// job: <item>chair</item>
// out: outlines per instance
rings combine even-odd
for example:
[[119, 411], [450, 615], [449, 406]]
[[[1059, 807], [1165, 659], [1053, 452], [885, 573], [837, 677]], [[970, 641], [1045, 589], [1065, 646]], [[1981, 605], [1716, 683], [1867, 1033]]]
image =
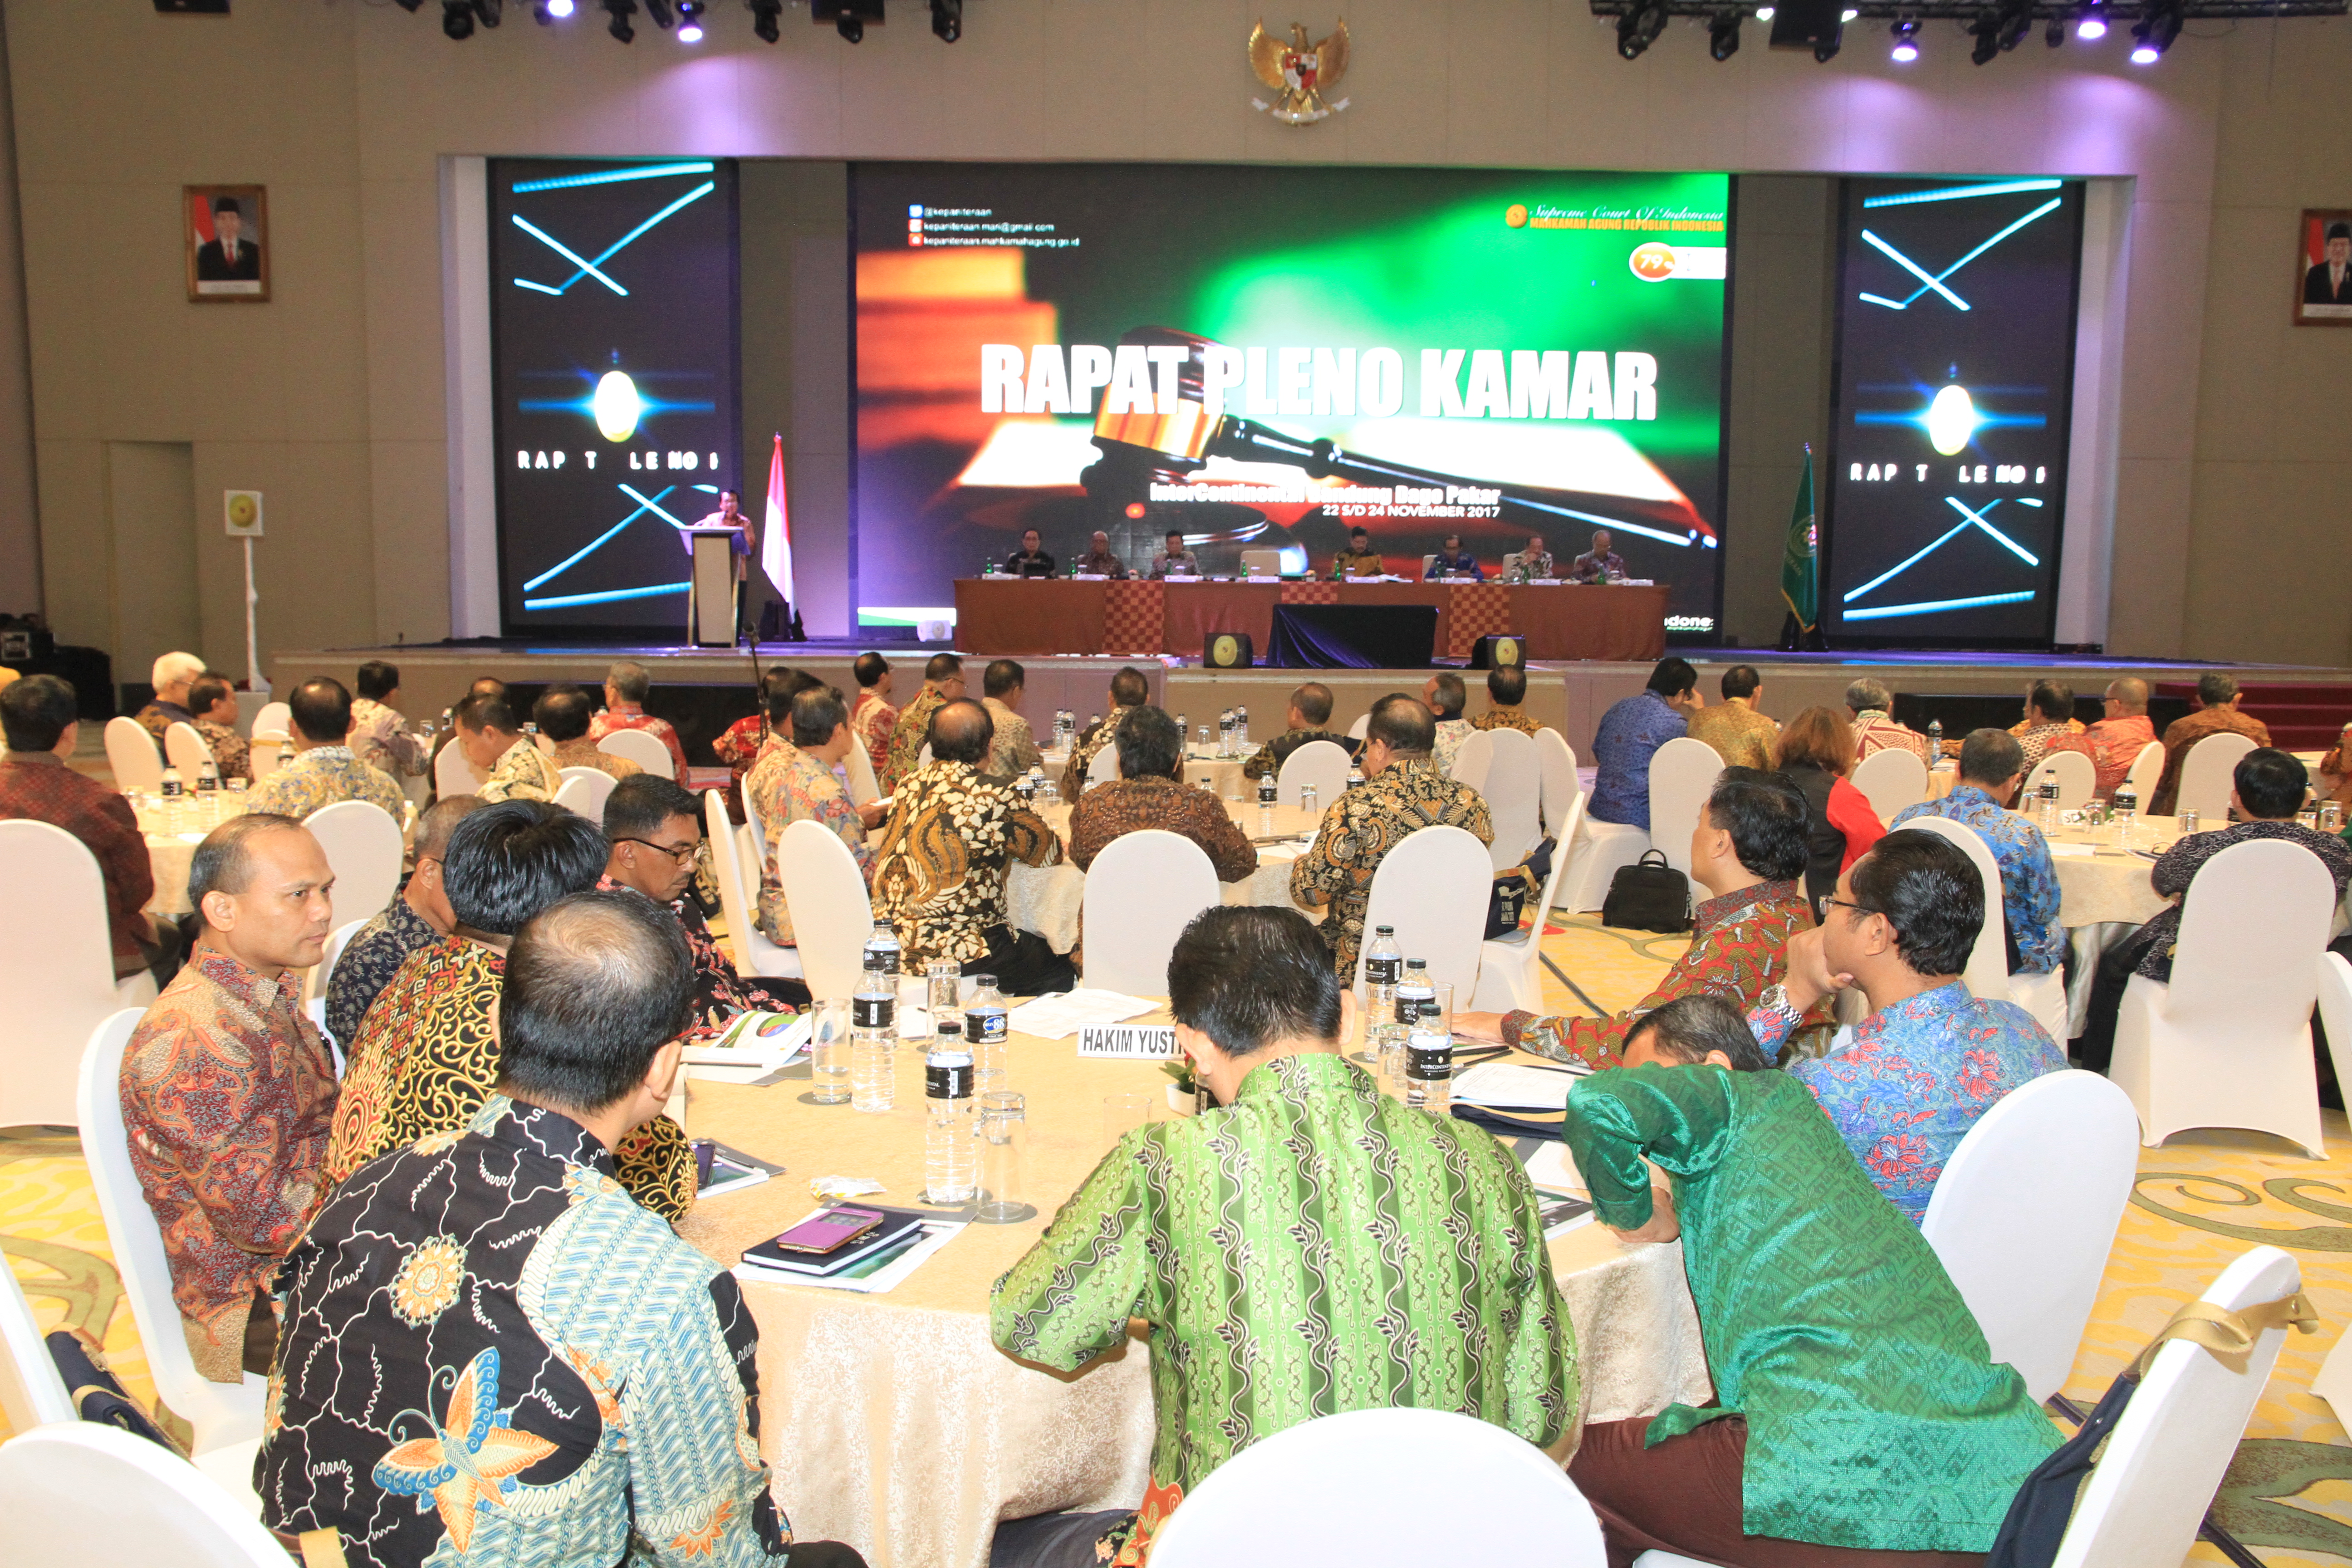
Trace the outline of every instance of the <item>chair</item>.
[[1464, 784], [1483, 796], [1495, 755], [1492, 731], [1478, 731], [1467, 738], [1457, 752], [1449, 775], [1454, 782]]
[[346, 919], [370, 917], [382, 910], [399, 889], [404, 848], [400, 824], [381, 807], [366, 801], [343, 801], [319, 809], [303, 821], [321, 847], [335, 875], [334, 906]]
[[126, 794], [135, 789], [153, 793], [161, 790], [163, 767], [152, 736], [132, 718], [118, 717], [108, 721], [103, 732], [105, 749], [117, 789]]
[[210, 1382], [195, 1371], [174, 1300], [161, 1232], [130, 1160], [121, 1103], [121, 1083], [125, 1048], [142, 1015], [128, 1008], [100, 1022], [89, 1038], [78, 1078], [81, 1144], [112, 1254], [160, 1402], [192, 1426], [192, 1451], [199, 1455], [260, 1437], [267, 1381], [249, 1373], [235, 1384]]
[[[487, 776], [478, 772], [465, 754], [459, 741], [454, 738], [440, 749], [433, 767], [436, 796], [442, 800], [476, 794], [487, 781]], [[260, 752], [257, 747], [255, 752], [257, 776]]]
[[2054, 777], [2058, 784], [2058, 804], [2062, 810], [2077, 809], [2095, 793], [2096, 770], [2089, 756], [2074, 752], [2052, 752], [2029, 774], [2019, 800], [2020, 809], [2027, 809], [2045, 779]]
[[[1392, 926], [1403, 957], [1425, 959], [1431, 981], [1454, 984], [1456, 1007], [1475, 993], [1493, 875], [1485, 845], [1464, 828], [1433, 825], [1415, 830], [1389, 850], [1373, 873], [1364, 921], [1366, 933], [1381, 924]], [[1363, 959], [1360, 948], [1352, 984], [1362, 1000]]]
[[2316, 1004], [2339, 1085], [2352, 1081], [2346, 1074], [2352, 1071], [2352, 964], [2331, 950], [2323, 950], [2316, 963]]
[[[352, 939], [369, 922], [370, 917], [349, 921], [331, 931], [323, 947], [320, 961], [310, 970], [306, 977], [305, 1002], [314, 1024], [324, 1030], [325, 1002], [335, 965]], [[327, 1038], [341, 1051], [348, 1047], [349, 1042], [335, 1042], [331, 1034]]]
[[1208, 856], [1194, 841], [1170, 831], [1150, 829], [1122, 834], [1103, 849], [1088, 869], [1081, 902], [1084, 979], [1087, 987], [1147, 996], [1166, 994], [1168, 962], [1178, 937], [1195, 915], [1222, 902], [1222, 890]]
[[74, 1421], [25, 1434], [0, 1448], [0, 1561], [21, 1563], [168, 1562], [175, 1568], [287, 1568], [289, 1555], [262, 1524], [248, 1484], [240, 1497], [210, 1478], [203, 1459], [193, 1465], [152, 1441], [102, 1424]]
[[1691, 871], [1690, 845], [1698, 819], [1724, 767], [1720, 756], [1707, 742], [1685, 736], [1668, 741], [1654, 753], [1649, 767], [1650, 846], [1663, 851], [1668, 865], [1688, 876]]
[[601, 825], [605, 803], [618, 780], [601, 768], [574, 766], [561, 769], [559, 774], [563, 783], [554, 798], [557, 802]]
[[1116, 743], [1105, 743], [1097, 748], [1090, 761], [1083, 788], [1088, 788], [1120, 778]]
[[1523, 559], [1524, 552], [1510, 552], [1503, 555], [1496, 580], [1507, 581], [1513, 570], [1519, 565]]
[[2161, 778], [2164, 762], [2164, 749], [2160, 741], [2151, 741], [2143, 746], [2126, 774], [2144, 809], [2152, 799], [2156, 788]]
[[1351, 763], [1346, 750], [1334, 742], [1318, 740], [1300, 745], [1286, 758], [1276, 776], [1277, 803], [1291, 807], [1299, 805], [1303, 788], [1310, 784], [1316, 788], [1319, 804], [1326, 809], [1345, 792]]
[[1552, 904], [1566, 872], [1569, 857], [1563, 847], [1580, 817], [1584, 796], [1579, 794], [1570, 805], [1565, 833], [1557, 836], [1550, 873], [1532, 904], [1532, 922], [1528, 931], [1482, 942], [1479, 976], [1469, 1011], [1543, 1011], [1540, 974], [1541, 940]]
[[1575, 913], [1601, 910], [1617, 871], [1626, 866], [1635, 864], [1653, 845], [1650, 831], [1634, 826], [1601, 821], [1590, 815], [1590, 794], [1580, 796], [1581, 809], [1566, 876], [1559, 894], [1559, 907]]
[[216, 763], [210, 748], [194, 726], [184, 721], [175, 721], [167, 727], [164, 743], [164, 753], [169, 765], [178, 770], [188, 788], [194, 789], [205, 763]]
[[596, 743], [598, 751], [634, 762], [646, 771], [676, 781], [676, 765], [667, 746], [651, 733], [643, 731], [624, 729], [613, 731]]
[[281, 700], [264, 703], [257, 711], [250, 734], [253, 739], [266, 734], [281, 737], [291, 734], [290, 705]]
[[1349, 738], [1362, 742], [1368, 734], [1370, 717], [1369, 711], [1352, 721], [1347, 732]]
[[813, 820], [791, 822], [779, 837], [776, 851], [779, 876], [793, 921], [804, 982], [817, 1000], [845, 999], [852, 995], [862, 971], [863, 948], [875, 929], [868, 888], [850, 849], [834, 831]]
[[1244, 576], [1251, 578], [1269, 578], [1281, 576], [1282, 568], [1282, 550], [1277, 549], [1244, 549], [1240, 553], [1240, 561]]
[[50, 1423], [78, 1420], [79, 1415], [70, 1393], [47, 1347], [29, 1301], [11, 1269], [0, 1262], [0, 1346], [7, 1352], [0, 1362], [0, 1412], [13, 1433], [22, 1434]]
[[[1511, 728], [1484, 732], [1491, 741], [1492, 761], [1480, 791], [1489, 808], [1493, 834], [1489, 859], [1498, 873], [1517, 864], [1541, 837], [1541, 765], [1533, 739]], [[1564, 868], [1566, 855], [1556, 856], [1556, 862]]]
[[2308, 1026], [2315, 997], [2318, 967], [2335, 900], [2332, 880], [2318, 858], [2294, 843], [2257, 839], [2221, 849], [2198, 870], [2185, 899], [2169, 984], [2134, 974], [2121, 1001], [2110, 1077], [2129, 1095], [2141, 1120], [2143, 1143], [2152, 1147], [2186, 1127], [2228, 1127], [2269, 1131], [2299, 1144], [2315, 1160], [2326, 1154]]
[[2015, 1366], [2037, 1404], [2060, 1391], [2073, 1366], [2101, 1285], [2107, 1258], [2137, 1173], [2137, 1122], [2127, 1095], [2096, 1073], [2068, 1069], [2045, 1075], [2010, 1092], [1980, 1117], [1958, 1143], [1936, 1184], [1921, 1229], [1983, 1331], [1994, 1360]]
[[705, 830], [738, 975], [747, 978], [802, 978], [803, 962], [797, 949], [773, 943], [757, 930], [754, 919], [758, 874], [743, 866], [734, 826], [728, 814], [724, 790], [705, 791]]
[[1926, 763], [1915, 753], [1896, 747], [1880, 750], [1859, 763], [1849, 780], [1868, 800], [1874, 813], [1885, 822], [1905, 809], [1927, 799], [1928, 774]]
[[1561, 830], [1570, 805], [1583, 793], [1574, 752], [1559, 731], [1547, 726], [1539, 729], [1534, 737], [1540, 784], [1541, 814], [1545, 828], [1565, 846], [1570, 836]]
[[257, 784], [273, 774], [280, 766], [278, 750], [283, 737], [256, 737], [250, 746], [248, 755], [251, 783]]
[[2062, 969], [2041, 974], [2011, 974], [2008, 972], [2006, 915], [1998, 863], [1982, 837], [1965, 825], [1940, 816], [1924, 815], [1906, 822], [1906, 827], [1935, 832], [1959, 846], [1977, 867], [1982, 889], [1984, 918], [1964, 976], [1971, 994], [1982, 999], [2012, 1001], [2033, 1016], [2056, 1042], [2067, 1039], [2068, 1005]]
[[94, 857], [80, 841], [54, 825], [28, 820], [0, 821], [0, 996], [6, 997], [6, 1030], [0, 1037], [0, 1125], [76, 1125], [75, 1070], [91, 1030], [119, 1008], [142, 1008], [157, 995], [154, 981], [143, 969], [129, 980], [117, 981], [104, 882]]
[[[2219, 826], [2227, 825], [2235, 764], [2255, 746], [2251, 737], [2232, 732], [2221, 732], [2205, 737], [2190, 747], [2182, 765], [2175, 809], [2195, 808], [2205, 825]], [[2142, 797], [2143, 810], [2147, 797]]]
[[[1606, 1559], [1598, 1518], [1559, 1462], [1499, 1426], [1454, 1412], [1398, 1406], [1358, 1410], [1314, 1419], [1255, 1442], [1217, 1468], [1187, 1497], [1157, 1533], [1152, 1554], [1154, 1568], [1276, 1568], [1302, 1563], [1347, 1563], [1377, 1568], [1420, 1563], [1490, 1563], [1539, 1562], [1559, 1568], [1598, 1568]], [[1375, 1478], [1408, 1471], [1431, 1484], [1412, 1489], [1379, 1485]]]
[[1426, 582], [1429, 578], [1432, 566], [1435, 558], [1434, 552], [1422, 554], [1418, 580]]
[[852, 805], [862, 806], [882, 795], [870, 757], [861, 741], [852, 744], [845, 759], [846, 789]]

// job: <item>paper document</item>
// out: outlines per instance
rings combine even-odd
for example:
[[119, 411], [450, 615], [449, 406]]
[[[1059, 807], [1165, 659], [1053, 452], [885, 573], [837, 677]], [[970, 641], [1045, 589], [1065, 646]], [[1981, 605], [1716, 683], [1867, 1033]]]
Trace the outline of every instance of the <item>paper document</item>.
[[808, 1276], [740, 1262], [731, 1272], [740, 1280], [875, 1294], [887, 1293], [965, 1228], [969, 1221], [928, 1218], [922, 1223], [920, 1239], [887, 1257], [862, 1263], [832, 1276]]
[[2047, 845], [2053, 858], [2094, 858], [2099, 851], [2098, 845], [2088, 843], [2073, 843], [2052, 841]]
[[1564, 1068], [1548, 1068], [1496, 1060], [1475, 1066], [1458, 1075], [1452, 1083], [1452, 1100], [1493, 1110], [1563, 1110], [1570, 1089], [1584, 1072]]
[[792, 1015], [764, 1012], [740, 1014], [721, 1034], [709, 1040], [686, 1045], [682, 1058], [688, 1065], [759, 1069], [751, 1076], [758, 1077], [788, 1064], [805, 1050], [812, 1025], [813, 1014]]
[[1083, 989], [1039, 997], [1013, 1009], [1007, 1018], [1012, 1030], [1043, 1038], [1060, 1039], [1073, 1037], [1087, 1024], [1117, 1023], [1151, 1011], [1161, 1004], [1108, 991]]

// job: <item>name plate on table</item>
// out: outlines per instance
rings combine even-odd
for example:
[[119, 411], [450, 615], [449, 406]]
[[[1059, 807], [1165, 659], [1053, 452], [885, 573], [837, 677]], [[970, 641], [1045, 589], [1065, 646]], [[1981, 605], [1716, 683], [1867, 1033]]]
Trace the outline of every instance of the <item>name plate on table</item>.
[[1178, 1056], [1173, 1026], [1139, 1026], [1089, 1024], [1080, 1029], [1077, 1055], [1082, 1058], [1150, 1060], [1165, 1060]]

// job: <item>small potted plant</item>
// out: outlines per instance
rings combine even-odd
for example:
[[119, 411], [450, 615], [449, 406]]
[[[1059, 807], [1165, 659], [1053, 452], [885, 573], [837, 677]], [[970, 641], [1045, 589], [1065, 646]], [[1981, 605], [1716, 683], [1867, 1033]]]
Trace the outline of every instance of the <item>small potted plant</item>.
[[1181, 1057], [1163, 1064], [1163, 1069], [1172, 1080], [1166, 1088], [1166, 1097], [1171, 1111], [1180, 1116], [1192, 1116], [1213, 1108], [1207, 1091], [1196, 1079], [1193, 1064], [1190, 1058]]

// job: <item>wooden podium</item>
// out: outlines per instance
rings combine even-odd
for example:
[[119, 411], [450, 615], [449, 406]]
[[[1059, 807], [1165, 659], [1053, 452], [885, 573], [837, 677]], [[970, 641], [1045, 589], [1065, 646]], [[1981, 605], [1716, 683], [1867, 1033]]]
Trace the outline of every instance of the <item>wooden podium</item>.
[[688, 527], [682, 531], [688, 539], [690, 560], [688, 640], [695, 647], [732, 647], [737, 643], [739, 580], [736, 566], [737, 557], [746, 552], [745, 537], [740, 529]]

